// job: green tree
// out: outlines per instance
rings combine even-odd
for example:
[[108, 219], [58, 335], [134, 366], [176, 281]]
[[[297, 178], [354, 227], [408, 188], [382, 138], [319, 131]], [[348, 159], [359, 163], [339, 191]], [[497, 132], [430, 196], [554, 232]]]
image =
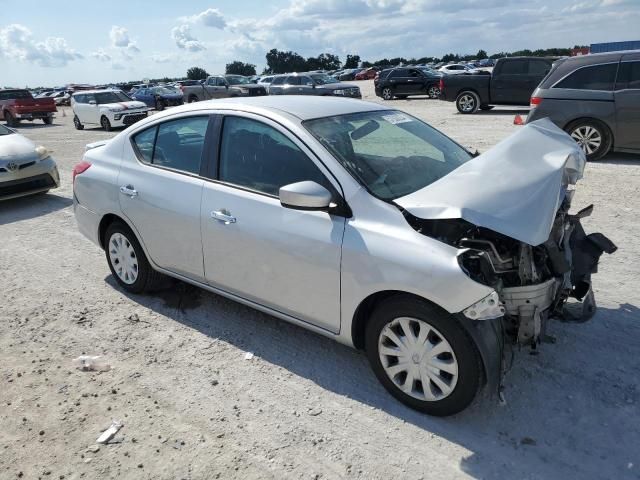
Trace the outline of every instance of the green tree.
[[276, 49], [272, 49], [266, 54], [267, 68], [265, 69], [265, 73], [277, 74], [282, 73], [299, 72], [307, 70], [307, 62], [303, 57], [296, 53], [291, 51], [280, 51]]
[[207, 78], [208, 74], [206, 70], [200, 67], [192, 67], [187, 70], [187, 78], [191, 80], [202, 80]]
[[239, 61], [235, 61], [226, 65], [226, 74], [234, 74], [238, 75], [249, 76], [256, 75], [256, 66], [252, 64], [246, 63]]
[[488, 58], [487, 52], [485, 50], [481, 49], [477, 52], [477, 53], [475, 58], [479, 60]]
[[346, 60], [344, 64], [344, 68], [349, 69], [351, 69], [358, 68], [360, 61], [360, 56], [358, 55], [354, 55], [348, 54], [346, 58]]

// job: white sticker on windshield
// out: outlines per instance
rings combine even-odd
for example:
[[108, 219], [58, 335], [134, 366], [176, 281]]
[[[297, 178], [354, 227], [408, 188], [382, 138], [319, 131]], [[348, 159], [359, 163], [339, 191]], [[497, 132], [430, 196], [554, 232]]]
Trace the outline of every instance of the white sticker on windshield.
[[392, 124], [396, 124], [405, 123], [413, 121], [413, 119], [401, 113], [394, 113], [396, 114], [384, 115], [382, 116], [385, 120]]

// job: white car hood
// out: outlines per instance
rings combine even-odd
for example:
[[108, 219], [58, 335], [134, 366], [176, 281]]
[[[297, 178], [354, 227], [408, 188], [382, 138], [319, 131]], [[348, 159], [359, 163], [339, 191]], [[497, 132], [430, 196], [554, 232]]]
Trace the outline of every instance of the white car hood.
[[142, 102], [138, 101], [129, 101], [125, 102], [120, 102], [105, 104], [100, 104], [101, 108], [113, 109], [120, 108], [124, 110], [131, 110], [136, 109], [147, 108], [146, 104]]
[[549, 237], [557, 211], [563, 201], [568, 185], [576, 183], [582, 176], [586, 160], [584, 154], [575, 141], [546, 118], [529, 124], [488, 151], [469, 161], [439, 180], [418, 191], [395, 200], [397, 204], [416, 217], [423, 219], [463, 219], [475, 225], [484, 227], [534, 246], [544, 243]]
[[13, 133], [15, 134], [4, 135], [0, 135], [0, 161], [5, 160], [13, 160], [36, 156], [35, 150], [36, 146], [32, 141], [21, 135]]

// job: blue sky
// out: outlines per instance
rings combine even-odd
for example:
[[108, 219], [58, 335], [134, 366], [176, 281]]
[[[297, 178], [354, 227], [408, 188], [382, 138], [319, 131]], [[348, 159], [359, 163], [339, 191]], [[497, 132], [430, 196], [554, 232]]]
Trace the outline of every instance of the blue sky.
[[599, 42], [640, 39], [640, 0], [418, 0], [275, 0], [163, 1], [144, 2], [113, 0], [106, 2], [67, 1], [0, 0], [0, 85], [29, 86], [75, 83], [101, 83], [165, 76], [183, 76], [189, 66], [201, 66], [213, 73], [223, 71], [226, 63], [237, 60], [253, 63], [263, 69], [265, 52], [272, 48], [294, 50], [305, 56], [328, 52], [339, 55], [343, 61], [347, 53], [359, 54], [363, 58], [439, 56], [448, 52], [476, 53], [481, 47], [489, 52], [569, 46]]

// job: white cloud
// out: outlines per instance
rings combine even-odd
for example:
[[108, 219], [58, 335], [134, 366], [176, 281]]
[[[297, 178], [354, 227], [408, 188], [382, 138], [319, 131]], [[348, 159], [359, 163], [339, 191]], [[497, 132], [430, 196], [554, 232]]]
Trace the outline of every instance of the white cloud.
[[65, 66], [71, 61], [83, 58], [82, 56], [69, 46], [64, 38], [56, 37], [49, 37], [42, 41], [38, 41], [34, 40], [32, 32], [25, 26], [18, 24], [12, 24], [0, 30], [0, 50], [7, 58], [33, 63], [43, 67], [60, 67]]
[[226, 21], [222, 13], [218, 9], [210, 8], [200, 13], [192, 16], [180, 18], [181, 20], [187, 23], [201, 23], [206, 26], [214, 28], [223, 29], [226, 27]]
[[131, 43], [129, 36], [128, 30], [124, 27], [117, 26], [113, 25], [111, 29], [109, 34], [112, 46], [119, 48], [124, 48], [128, 47]]
[[111, 60], [113, 58], [103, 49], [99, 49], [96, 51], [91, 53], [91, 57], [92, 57], [98, 60], [106, 62]]
[[191, 52], [195, 52], [203, 50], [206, 48], [200, 41], [191, 34], [191, 30], [189, 24], [185, 24], [178, 26], [174, 27], [171, 31], [171, 36], [179, 48], [184, 49]]

